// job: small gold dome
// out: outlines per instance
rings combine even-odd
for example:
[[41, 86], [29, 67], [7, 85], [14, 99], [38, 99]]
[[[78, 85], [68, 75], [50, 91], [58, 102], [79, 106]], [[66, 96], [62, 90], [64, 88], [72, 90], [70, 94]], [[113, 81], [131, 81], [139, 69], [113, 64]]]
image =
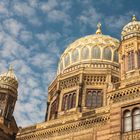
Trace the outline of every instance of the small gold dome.
[[123, 27], [121, 35], [123, 36], [121, 36], [122, 40], [125, 39], [135, 36], [140, 36], [140, 21], [137, 21], [135, 14], [134, 16], [133, 14], [132, 21]]
[[14, 67], [10, 66], [8, 72], [4, 73], [0, 75], [0, 83], [9, 85], [10, 86], [11, 86], [16, 89], [18, 88], [18, 83], [16, 75], [14, 73], [13, 68]]
[[69, 45], [61, 56], [60, 59], [60, 61], [58, 67], [58, 74], [63, 73], [64, 70], [71, 67], [81, 65], [85, 63], [91, 63], [96, 62], [96, 63], [100, 61], [100, 62], [105, 61], [118, 63], [117, 58], [118, 57], [117, 50], [119, 46], [119, 40], [107, 35], [103, 35], [101, 29], [101, 24], [99, 23], [98, 22], [96, 34], [86, 36], [79, 39], [78, 39]]

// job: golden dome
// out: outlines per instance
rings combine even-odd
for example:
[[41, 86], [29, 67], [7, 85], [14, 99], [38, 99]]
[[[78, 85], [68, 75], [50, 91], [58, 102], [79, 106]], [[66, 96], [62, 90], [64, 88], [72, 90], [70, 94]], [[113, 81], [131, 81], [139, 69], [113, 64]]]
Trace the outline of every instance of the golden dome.
[[8, 72], [4, 73], [0, 75], [0, 83], [9, 85], [10, 86], [11, 86], [16, 89], [18, 88], [18, 83], [16, 75], [14, 73], [12, 66], [10, 66]]
[[101, 29], [101, 24], [99, 23], [97, 27], [98, 27], [96, 34], [83, 37], [75, 41], [67, 47], [63, 54], [61, 55], [59, 64], [58, 69], [58, 74], [63, 72], [66, 69], [73, 66], [74, 65], [85, 63], [89, 63], [101, 61], [106, 61], [118, 63], [118, 57], [117, 50], [119, 46], [119, 40], [116, 39], [107, 35], [103, 35]]
[[140, 21], [137, 21], [135, 14], [134, 16], [133, 14], [132, 21], [123, 27], [121, 35], [123, 36], [121, 36], [122, 40], [125, 39], [135, 36], [140, 36]]

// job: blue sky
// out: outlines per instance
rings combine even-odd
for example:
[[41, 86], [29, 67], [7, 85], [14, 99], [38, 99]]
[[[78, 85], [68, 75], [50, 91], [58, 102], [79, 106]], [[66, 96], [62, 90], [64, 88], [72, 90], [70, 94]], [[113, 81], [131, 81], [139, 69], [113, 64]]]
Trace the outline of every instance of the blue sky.
[[55, 76], [57, 69], [57, 65], [60, 56], [69, 43], [79, 38], [90, 34], [94, 34], [96, 30], [96, 26], [99, 21], [102, 23], [102, 29], [104, 34], [107, 34], [120, 39], [120, 33], [123, 26], [130, 21], [133, 14], [136, 14], [138, 20], [139, 18], [140, 11], [139, 9], [140, 1], [138, 0], [80, 0], [0, 0], [0, 69], [0, 73], [4, 73], [11, 63], [14, 67], [15, 72], [19, 80], [18, 99], [15, 109], [14, 114], [17, 121], [18, 125], [23, 127], [44, 121], [45, 112], [46, 108], [47, 94], [47, 89], [49, 84]]

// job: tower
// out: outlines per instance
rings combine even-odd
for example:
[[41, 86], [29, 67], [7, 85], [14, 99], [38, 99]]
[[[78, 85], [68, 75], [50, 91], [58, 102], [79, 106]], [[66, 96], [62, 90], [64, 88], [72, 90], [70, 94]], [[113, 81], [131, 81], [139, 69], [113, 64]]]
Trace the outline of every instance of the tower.
[[4, 73], [0, 75], [0, 139], [3, 140], [14, 140], [15, 138], [15, 134], [16, 134], [18, 130], [15, 120], [13, 116], [13, 113], [15, 105], [17, 98], [17, 92], [18, 84], [17, 79], [13, 71], [12, 65], [11, 67], [10, 65], [8, 72]]
[[119, 53], [120, 57], [119, 58], [121, 66], [121, 80], [123, 84], [122, 84], [123, 86], [131, 84], [134, 82], [135, 82], [135, 78], [137, 77], [137, 81], [140, 81], [140, 76], [139, 72], [140, 66], [140, 23], [136, 18], [134, 14], [131, 22], [124, 26], [121, 35], [121, 44], [119, 49]]

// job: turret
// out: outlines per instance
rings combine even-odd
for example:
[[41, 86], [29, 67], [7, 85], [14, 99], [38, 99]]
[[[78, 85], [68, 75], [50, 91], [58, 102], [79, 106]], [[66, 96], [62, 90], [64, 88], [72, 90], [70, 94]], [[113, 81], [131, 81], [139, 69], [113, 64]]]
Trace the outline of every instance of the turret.
[[18, 93], [17, 95], [18, 82], [13, 70], [12, 66], [10, 66], [8, 72], [4, 73], [0, 75], [0, 127], [3, 131], [5, 133], [1, 134], [4, 136], [5, 135], [10, 137], [14, 137], [14, 136], [17, 132], [17, 126], [15, 120], [13, 116], [13, 112], [15, 107], [15, 105], [17, 98]]
[[140, 81], [140, 76], [139, 72], [140, 68], [140, 23], [136, 18], [134, 14], [131, 22], [124, 26], [122, 30], [121, 43], [119, 50], [119, 55], [120, 55], [119, 59], [121, 66], [121, 78], [123, 85], [123, 86], [134, 83], [133, 82], [137, 76], [138, 81]]

